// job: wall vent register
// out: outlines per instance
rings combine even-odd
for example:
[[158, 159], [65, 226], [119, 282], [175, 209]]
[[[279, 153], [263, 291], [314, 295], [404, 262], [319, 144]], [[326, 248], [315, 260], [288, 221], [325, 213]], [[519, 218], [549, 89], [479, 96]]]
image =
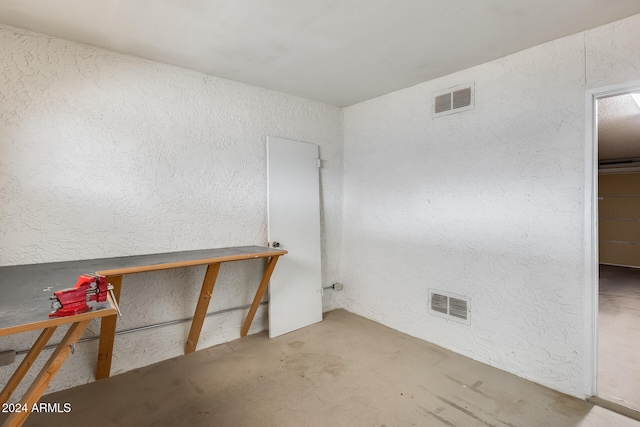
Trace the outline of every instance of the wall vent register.
[[470, 110], [474, 108], [474, 83], [471, 83], [463, 85], [457, 86], [446, 90], [434, 93], [433, 96], [432, 109], [433, 117], [437, 117], [454, 113]]
[[429, 290], [429, 312], [435, 315], [463, 323], [469, 324], [470, 320], [470, 298], [468, 297], [432, 289]]

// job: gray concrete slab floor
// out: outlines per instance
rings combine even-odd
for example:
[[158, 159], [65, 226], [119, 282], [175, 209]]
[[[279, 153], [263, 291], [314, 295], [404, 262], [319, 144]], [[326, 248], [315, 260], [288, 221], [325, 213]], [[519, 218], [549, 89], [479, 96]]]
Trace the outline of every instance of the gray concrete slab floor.
[[344, 311], [337, 310], [325, 314], [325, 321], [272, 340], [262, 333], [179, 357], [113, 377], [109, 379], [46, 395], [42, 401], [72, 404], [72, 412], [65, 414], [31, 414], [25, 426], [296, 426], [370, 426], [381, 427], [404, 426], [568, 426], [596, 426], [639, 427], [640, 423], [582, 400], [565, 395]]

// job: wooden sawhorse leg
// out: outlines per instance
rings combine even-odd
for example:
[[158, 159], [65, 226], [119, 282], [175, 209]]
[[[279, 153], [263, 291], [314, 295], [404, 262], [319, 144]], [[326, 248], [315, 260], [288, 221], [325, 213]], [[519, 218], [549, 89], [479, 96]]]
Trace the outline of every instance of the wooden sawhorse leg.
[[[28, 408], [27, 412], [13, 412], [4, 422], [3, 427], [18, 427], [22, 425], [28, 416], [34, 404], [38, 402], [40, 398], [70, 353], [73, 345], [78, 341], [90, 323], [90, 319], [85, 321], [76, 322], [71, 325], [67, 333], [43, 367], [38, 375], [26, 392], [20, 401], [19, 404]], [[39, 352], [32, 354], [33, 348], [25, 359], [31, 357], [29, 364], [33, 363]], [[53, 327], [44, 330], [34, 346], [40, 345], [41, 340], [47, 332], [48, 329], [56, 329]], [[21, 370], [24, 361], [18, 369]], [[24, 376], [26, 370], [20, 374]], [[7, 400], [10, 395], [12, 393], [8, 393]], [[44, 347], [43, 343], [40, 347]], [[3, 389], [3, 396], [5, 392]]]
[[[95, 376], [96, 380], [107, 378], [110, 376], [110, 372], [112, 360], [117, 319], [118, 315], [114, 315], [101, 318], [101, 324], [98, 357], [97, 366]], [[113, 286], [113, 293], [118, 304], [120, 303], [120, 296], [122, 284], [122, 276], [109, 276], [105, 279]]]
[[263, 297], [268, 285], [269, 281], [279, 257], [279, 255], [271, 257], [266, 267], [261, 281], [257, 290], [253, 301], [241, 330], [241, 337], [246, 336], [248, 332], [253, 320], [258, 307]]
[[185, 355], [195, 351], [209, 304], [220, 267], [220, 263], [209, 264], [207, 269], [196, 308], [185, 348]]
[[57, 328], [57, 325], [44, 329], [30, 350], [12, 376], [0, 394], [0, 404], [6, 403], [33, 364], [36, 359], [51, 337]]

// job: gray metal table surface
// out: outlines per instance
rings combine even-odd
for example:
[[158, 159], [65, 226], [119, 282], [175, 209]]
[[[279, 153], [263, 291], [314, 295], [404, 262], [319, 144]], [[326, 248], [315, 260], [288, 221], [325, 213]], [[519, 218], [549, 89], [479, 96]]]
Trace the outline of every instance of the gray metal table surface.
[[[54, 291], [74, 287], [79, 275], [95, 272], [99, 260], [90, 260], [86, 261], [76, 261], [10, 266], [0, 267], [0, 336], [8, 335], [27, 330], [40, 329], [43, 322], [50, 321], [49, 314], [52, 310], [50, 298]], [[92, 304], [94, 310], [108, 307], [106, 303]]]

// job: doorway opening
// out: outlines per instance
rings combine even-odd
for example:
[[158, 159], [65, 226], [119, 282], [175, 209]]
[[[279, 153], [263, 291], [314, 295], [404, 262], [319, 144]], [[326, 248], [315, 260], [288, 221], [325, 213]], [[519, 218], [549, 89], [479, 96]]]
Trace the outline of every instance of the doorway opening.
[[590, 278], [593, 290], [594, 314], [593, 332], [594, 344], [592, 395], [597, 395], [597, 401], [634, 417], [640, 418], [640, 321], [640, 82], [631, 82], [626, 84], [592, 91], [587, 95], [591, 110], [591, 139], [593, 154], [590, 172], [592, 181], [591, 242]]

